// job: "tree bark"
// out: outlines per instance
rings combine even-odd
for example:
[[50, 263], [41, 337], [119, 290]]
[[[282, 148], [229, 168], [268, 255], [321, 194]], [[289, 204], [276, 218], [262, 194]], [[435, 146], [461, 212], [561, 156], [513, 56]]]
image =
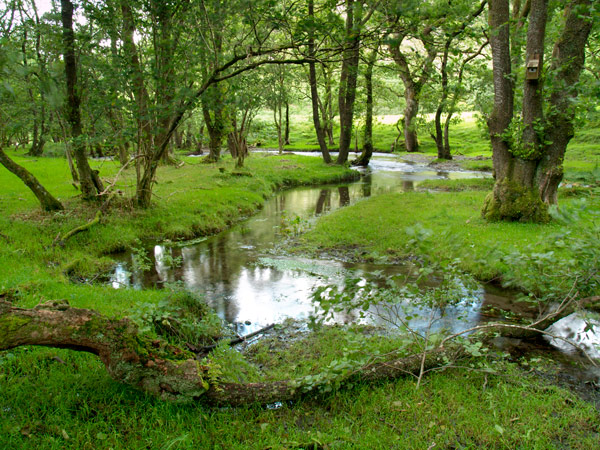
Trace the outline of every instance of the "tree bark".
[[82, 195], [85, 200], [90, 200], [95, 198], [97, 194], [103, 191], [103, 187], [99, 178], [89, 165], [87, 157], [85, 144], [81, 138], [82, 132], [80, 109], [80, 96], [78, 90], [79, 88], [77, 80], [77, 64], [75, 54], [75, 41], [73, 27], [73, 3], [69, 0], [61, 0], [61, 16], [63, 28], [63, 52], [65, 67], [67, 94], [67, 119], [71, 128], [71, 137], [73, 142], [72, 146], [79, 176], [79, 181]]
[[286, 145], [290, 145], [290, 111], [289, 102], [290, 101], [286, 100], [285, 105], [285, 127], [284, 144]]
[[399, 34], [396, 42], [389, 45], [390, 52], [399, 69], [399, 74], [405, 88], [404, 95], [406, 104], [404, 114], [404, 139], [407, 152], [415, 152], [419, 150], [417, 131], [415, 120], [418, 114], [421, 91], [432, 75], [433, 67], [433, 63], [437, 55], [435, 45], [430, 41], [431, 28], [426, 28], [420, 39], [427, 53], [424, 60], [419, 76], [412, 72], [405, 56], [401, 50], [401, 45], [404, 38]]
[[0, 148], [0, 163], [8, 170], [21, 179], [39, 200], [41, 208], [46, 211], [56, 211], [64, 209], [62, 204], [44, 188], [34, 175], [21, 166], [16, 163], [6, 155], [2, 148]]
[[224, 101], [218, 85], [208, 88], [206, 96], [202, 98], [202, 109], [204, 120], [209, 136], [209, 154], [205, 159], [206, 162], [215, 162], [220, 159], [221, 147], [225, 132], [225, 118], [223, 117]]
[[[562, 163], [568, 142], [573, 136], [574, 100], [577, 95], [576, 85], [584, 63], [585, 47], [593, 23], [589, 15], [592, 0], [575, 0], [567, 4], [565, 25], [554, 47], [550, 71], [539, 78], [524, 81], [522, 120], [522, 134], [515, 129], [514, 108], [514, 87], [511, 81], [511, 62], [508, 21], [509, 17], [509, 0], [492, 0], [489, 4], [489, 21], [492, 31], [490, 37], [492, 48], [495, 96], [493, 112], [488, 122], [493, 152], [494, 171], [496, 180], [493, 192], [487, 197], [482, 213], [489, 220], [511, 220], [541, 222], [548, 221], [547, 204], [556, 204], [558, 186], [563, 177]], [[526, 52], [528, 60], [536, 56], [540, 59], [540, 70], [543, 66], [543, 53], [548, 4], [547, 0], [531, 0]], [[544, 118], [544, 78], [550, 78], [552, 91], [549, 100], [549, 116]]]
[[373, 70], [376, 60], [378, 52], [376, 48], [370, 54], [367, 61], [367, 66], [365, 74], [366, 104], [366, 110], [364, 136], [363, 151], [359, 158], [353, 161], [351, 165], [366, 167], [369, 163], [373, 153], [373, 139], [372, 135], [373, 127], [373, 85], [372, 80]]
[[345, 164], [347, 161], [351, 143], [357, 80], [360, 52], [361, 27], [362, 13], [362, 3], [354, 0], [346, 0], [346, 25], [345, 38], [338, 99], [340, 120], [339, 153], [335, 164]]
[[[316, 70], [314, 58], [315, 58], [315, 53], [314, 30], [312, 26], [309, 30], [308, 39], [309, 57], [311, 58], [309, 64], [309, 82], [311, 95], [311, 99], [313, 122], [319, 146], [324, 162], [327, 164], [331, 163], [331, 159], [321, 124], [319, 109], [319, 96], [318, 92]], [[314, 21], [314, 0], [308, 0], [308, 16]]]

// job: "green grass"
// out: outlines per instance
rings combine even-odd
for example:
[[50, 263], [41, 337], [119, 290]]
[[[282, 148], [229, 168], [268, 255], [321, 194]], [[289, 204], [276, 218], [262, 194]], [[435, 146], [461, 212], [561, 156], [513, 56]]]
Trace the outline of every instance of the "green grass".
[[[202, 164], [198, 158], [186, 158], [183, 168], [160, 167], [153, 206], [147, 210], [132, 209], [129, 199], [135, 190], [134, 169], [128, 170], [116, 186], [125, 194], [117, 199], [98, 225], [69, 239], [63, 247], [52, 245], [56, 237], [90, 220], [95, 214], [96, 205], [85, 205], [76, 197], [77, 192], [71, 184], [66, 161], [60, 158], [30, 158], [8, 153], [37, 176], [47, 189], [64, 202], [67, 208], [65, 212], [50, 214], [41, 212], [34, 195], [12, 174], [0, 166], [1, 211], [0, 226], [2, 232], [0, 250], [0, 291], [17, 290], [19, 300], [30, 307], [43, 299], [66, 298], [75, 306], [95, 308], [108, 314], [123, 312], [144, 298], [157, 298], [163, 294], [151, 291], [146, 293], [119, 291], [100, 285], [70, 284], [69, 279], [92, 280], [100, 274], [109, 272], [113, 265], [110, 253], [141, 246], [140, 241], [169, 239], [182, 240], [213, 234], [254, 213], [261, 207], [264, 199], [281, 187], [342, 181], [355, 177], [356, 173], [346, 168], [325, 165], [318, 158], [290, 155], [279, 156], [256, 154], [247, 159], [245, 169], [234, 169], [234, 162], [228, 157], [218, 164]], [[100, 170], [101, 175], [109, 179], [119, 170], [114, 162], [94, 162], [93, 166]]]
[[489, 192], [493, 189], [494, 182], [493, 178], [472, 178], [470, 179], [461, 179], [451, 180], [443, 179], [425, 180], [419, 183], [417, 190], [422, 191], [432, 190], [433, 191], [455, 192], [466, 191], [484, 191]]
[[[364, 449], [415, 448], [460, 448], [587, 449], [597, 447], [600, 423], [597, 409], [570, 393], [503, 360], [489, 359], [499, 372], [485, 373], [464, 368], [428, 374], [419, 390], [411, 378], [370, 385], [360, 383], [332, 394], [310, 397], [274, 410], [255, 406], [231, 409], [168, 404], [112, 381], [96, 356], [66, 350], [21, 348], [0, 353], [0, 449], [266, 449], [351, 448]], [[96, 227], [67, 241], [64, 247], [52, 246], [55, 237], [91, 219], [96, 209], [81, 204], [70, 182], [65, 160], [57, 158], [29, 158], [9, 153], [36, 175], [45, 186], [67, 204], [67, 212], [52, 215], [39, 212], [36, 200], [14, 176], [0, 167], [0, 291], [25, 307], [50, 299], [67, 299], [75, 306], [92, 308], [114, 317], [129, 313], [142, 303], [155, 303], [169, 295], [166, 291], [115, 290], [97, 283], [71, 283], [72, 279], [88, 280], [112, 266], [111, 252], [140, 245], [138, 240], [188, 239], [220, 231], [257, 210], [267, 196], [280, 187], [336, 181], [350, 176], [346, 169], [327, 167], [318, 160], [293, 156], [250, 156], [240, 177], [228, 158], [218, 165], [199, 164], [199, 159], [187, 158], [184, 168], [160, 168], [154, 206], [145, 212], [132, 209], [126, 199], [133, 193], [134, 173], [129, 170], [118, 186], [125, 194]], [[495, 277], [505, 269], [500, 262], [490, 264], [489, 255], [494, 249], [519, 249], [563, 229], [559, 223], [549, 225], [486, 223], [479, 216], [485, 193], [475, 190], [489, 185], [489, 180], [423, 182], [425, 189], [453, 191], [381, 195], [321, 218], [315, 228], [303, 237], [303, 250], [336, 249], [343, 257], [400, 259], [415, 254], [435, 259], [460, 258], [462, 267], [482, 278]], [[292, 341], [283, 350], [276, 340], [265, 340], [247, 356], [255, 371], [227, 369], [231, 376], [274, 379], [318, 373], [322, 367], [345, 355], [355, 340], [340, 328], [323, 328], [306, 340]], [[585, 175], [593, 170], [598, 149], [594, 144], [595, 134], [591, 131], [573, 142], [574, 153], [565, 164]], [[456, 144], [464, 154], [489, 156], [489, 147], [473, 124], [458, 124], [455, 131]], [[393, 350], [396, 343], [392, 338], [364, 340], [361, 352]], [[119, 168], [111, 162], [93, 163], [105, 178], [114, 175]], [[396, 135], [384, 126], [377, 145], [385, 148]], [[432, 230], [431, 236], [419, 243], [419, 224]], [[432, 156], [435, 150], [424, 137], [423, 148]], [[591, 193], [588, 202], [598, 209], [598, 197]], [[565, 206], [573, 200], [560, 198]]]
[[[309, 449], [314, 448], [347, 449], [427, 448], [435, 442], [439, 448], [499, 448], [545, 449], [558, 448], [588, 449], [596, 447], [600, 423], [598, 413], [592, 406], [566, 390], [548, 385], [510, 364], [500, 363], [501, 375], [461, 369], [429, 374], [418, 391], [412, 378], [371, 385], [362, 384], [331, 394], [312, 397], [274, 409], [250, 406], [231, 409], [173, 405], [147, 396], [111, 380], [96, 357], [65, 350], [42, 349], [36, 350], [20, 349], [0, 356], [0, 448], [8, 450], [44, 449], [197, 449], [201, 448], [230, 449]], [[339, 338], [339, 332], [330, 337]]]
[[[362, 201], [355, 205], [335, 212], [320, 219], [314, 228], [304, 235], [297, 250], [316, 252], [331, 251], [360, 259], [366, 254], [371, 258], [403, 259], [415, 255], [425, 256], [435, 261], [459, 258], [461, 268], [484, 280], [489, 280], [499, 276], [506, 270], [502, 262], [489, 257], [496, 250], [507, 252], [523, 248], [565, 229], [559, 224], [489, 223], [482, 219], [480, 212], [487, 192], [466, 191], [461, 192], [412, 192], [382, 195]], [[415, 225], [431, 231], [431, 235], [422, 242], [415, 242]], [[598, 196], [591, 199], [592, 208], [600, 207]], [[451, 185], [456, 182], [443, 182], [439, 185]], [[562, 204], [570, 204], [568, 198]]]

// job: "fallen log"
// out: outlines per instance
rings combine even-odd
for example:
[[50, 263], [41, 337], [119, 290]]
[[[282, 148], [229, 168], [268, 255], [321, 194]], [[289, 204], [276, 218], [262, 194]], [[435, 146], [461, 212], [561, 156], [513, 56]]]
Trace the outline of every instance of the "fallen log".
[[[294, 400], [317, 390], [332, 381], [325, 378], [320, 382], [308, 384], [302, 379], [257, 383], [231, 383], [219, 381], [217, 367], [212, 365], [208, 357], [199, 362], [194, 353], [142, 334], [135, 323], [128, 319], [112, 319], [91, 310], [70, 307], [66, 301], [47, 302], [31, 309], [15, 307], [9, 302], [0, 299], [0, 351], [30, 345], [72, 349], [92, 353], [99, 357], [113, 379], [169, 401], [182, 402], [201, 402], [209, 404], [234, 406], [252, 403], [266, 404]], [[358, 381], [373, 382], [407, 376], [418, 376], [432, 369], [445, 366], [448, 360], [455, 360], [468, 355], [463, 346], [457, 345], [446, 345], [447, 339], [437, 348], [390, 361], [368, 363], [345, 375], [342, 382]], [[571, 302], [550, 317], [546, 316], [527, 326], [498, 324], [500, 330], [509, 330], [509, 334], [527, 337], [544, 333], [539, 324], [547, 325], [571, 313]], [[490, 325], [477, 326], [474, 331], [484, 330], [489, 331]], [[472, 335], [475, 339], [488, 340], [488, 335]]]
[[[218, 405], [239, 405], [253, 403], [265, 404], [296, 399], [316, 389], [319, 385], [306, 386], [302, 380], [287, 380], [262, 383], [230, 383], [220, 382], [211, 375], [211, 364], [209, 360], [198, 361], [193, 353], [141, 334], [135, 323], [128, 319], [111, 319], [91, 310], [70, 307], [67, 302], [48, 302], [31, 309], [15, 307], [11, 303], [0, 300], [0, 351], [22, 346], [44, 346], [70, 349], [92, 353], [99, 357], [113, 379], [166, 400], [189, 403], [197, 401]], [[348, 375], [347, 380], [373, 381], [417, 374], [421, 369], [421, 353], [392, 361], [367, 364]], [[428, 352], [425, 365], [426, 369], [442, 365], [448, 355], [457, 356], [457, 349], [439, 349]]]

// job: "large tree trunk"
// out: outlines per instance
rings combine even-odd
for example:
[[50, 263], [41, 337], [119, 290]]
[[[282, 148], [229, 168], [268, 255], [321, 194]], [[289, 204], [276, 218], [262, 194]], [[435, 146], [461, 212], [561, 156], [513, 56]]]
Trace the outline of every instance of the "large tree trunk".
[[97, 174], [93, 171], [89, 165], [86, 154], [86, 148], [85, 144], [81, 138], [82, 132], [80, 109], [80, 96], [78, 90], [79, 88], [77, 80], [77, 65], [75, 53], [75, 43], [73, 27], [73, 3], [69, 0], [61, 0], [61, 14], [63, 29], [63, 47], [66, 78], [67, 94], [67, 119], [71, 128], [71, 137], [73, 141], [72, 146], [79, 176], [79, 181], [82, 194], [84, 199], [89, 200], [95, 198], [97, 194], [103, 191], [103, 186]]
[[34, 175], [21, 166], [17, 164], [4, 153], [1, 147], [0, 149], [0, 163], [8, 170], [20, 178], [29, 188], [32, 191], [39, 201], [42, 209], [46, 211], [55, 211], [64, 209], [62, 204], [44, 188]]
[[[509, 0], [492, 0], [489, 5], [490, 39], [492, 46], [495, 92], [493, 113], [488, 122], [493, 152], [494, 172], [496, 180], [493, 192], [487, 197], [483, 210], [484, 217], [490, 220], [511, 220], [543, 222], [548, 220], [547, 205], [557, 202], [557, 189], [562, 177], [562, 163], [567, 145], [573, 134], [573, 100], [577, 95], [576, 83], [583, 67], [585, 47], [593, 22], [588, 15], [581, 13], [591, 6], [591, 0], [575, 0], [567, 5], [565, 26], [555, 46], [551, 68], [547, 76], [553, 78], [552, 86], [556, 86], [550, 97], [550, 114], [544, 119], [543, 78], [525, 80], [523, 99], [523, 132], [521, 137], [510, 131], [513, 120], [514, 88], [511, 79], [511, 64], [509, 28]], [[548, 5], [546, 0], [532, 0], [529, 15], [526, 55], [528, 60], [537, 55], [542, 69], [545, 31]]]
[[346, 30], [342, 65], [340, 79], [340, 84], [338, 101], [339, 105], [340, 125], [339, 152], [336, 164], [345, 164], [348, 158], [351, 143], [355, 101], [360, 52], [360, 32], [362, 16], [362, 3], [351, 0], [346, 0]]
[[225, 132], [225, 119], [223, 116], [224, 102], [219, 86], [211, 86], [207, 91], [206, 96], [202, 98], [202, 109], [204, 120], [209, 136], [209, 154], [205, 159], [206, 162], [215, 162], [220, 159], [221, 147]]
[[[89, 352], [98, 356], [105, 365], [110, 375], [116, 380], [166, 400], [185, 403], [198, 402], [220, 405], [242, 405], [252, 403], [266, 404], [292, 400], [319, 390], [321, 386], [327, 386], [331, 381], [325, 376], [320, 383], [307, 385], [302, 379], [257, 383], [228, 383], [215, 380], [209, 358], [199, 361], [193, 353], [141, 334], [135, 324], [128, 319], [110, 319], [92, 310], [73, 308], [65, 302], [49, 302], [30, 309], [18, 308], [0, 298], [0, 352], [21, 346], [44, 346]], [[423, 354], [414, 354], [391, 361], [375, 362], [358, 367], [346, 375], [344, 382], [373, 382], [407, 376], [422, 375], [424, 371], [447, 364], [466, 355], [464, 346], [441, 345]], [[537, 336], [547, 327], [561, 318], [573, 312], [574, 304], [529, 326], [516, 326], [508, 324], [490, 325], [506, 337], [527, 338]], [[475, 334], [475, 340], [484, 342], [490, 335]], [[586, 301], [598, 302], [597, 296]]]

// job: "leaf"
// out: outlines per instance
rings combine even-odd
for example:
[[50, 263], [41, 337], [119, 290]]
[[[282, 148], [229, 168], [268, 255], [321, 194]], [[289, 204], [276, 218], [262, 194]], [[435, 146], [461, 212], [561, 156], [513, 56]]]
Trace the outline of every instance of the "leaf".
[[4, 81], [3, 85], [5, 90], [9, 93], [14, 96], [15, 94], [14, 90], [12, 86], [8, 81]]
[[498, 431], [498, 433], [502, 435], [504, 434], [504, 429], [499, 425], [497, 424], [493, 427], [495, 427], [496, 431]]

